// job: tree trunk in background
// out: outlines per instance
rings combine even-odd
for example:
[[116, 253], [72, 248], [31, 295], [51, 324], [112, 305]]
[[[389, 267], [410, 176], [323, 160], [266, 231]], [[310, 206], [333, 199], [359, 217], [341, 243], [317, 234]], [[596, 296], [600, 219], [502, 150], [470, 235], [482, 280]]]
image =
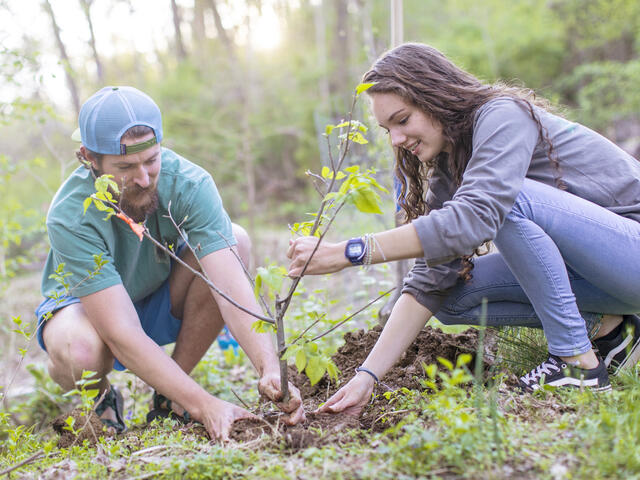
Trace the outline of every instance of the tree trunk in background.
[[[235, 55], [234, 47], [230, 40], [224, 27], [221, 20], [217, 6], [216, 0], [209, 0], [210, 7], [213, 13], [216, 30], [218, 36], [225, 47], [232, 63], [238, 62]], [[232, 64], [232, 66], [238, 66], [233, 64]]]
[[203, 51], [204, 46], [206, 39], [206, 35], [204, 19], [205, 5], [205, 0], [194, 0], [193, 14], [193, 18], [191, 26], [193, 46], [193, 49], [199, 53]]
[[362, 41], [369, 65], [371, 65], [376, 59], [378, 55], [376, 49], [374, 39], [371, 12], [371, 2], [367, 0], [358, 0], [357, 2], [359, 10], [359, 15], [361, 19], [362, 35]]
[[[402, 260], [393, 262], [396, 284], [396, 289], [391, 295], [391, 297], [379, 311], [378, 318], [379, 324], [385, 325], [389, 317], [396, 302], [401, 294], [404, 278], [407, 274], [412, 264], [411, 260]], [[391, 48], [398, 46], [403, 42], [403, 7], [402, 0], [390, 0], [390, 30]], [[396, 208], [395, 217], [395, 226], [398, 227], [406, 223], [403, 211]], [[395, 197], [399, 194], [397, 181], [393, 173], [393, 189]]]
[[93, 24], [90, 12], [90, 10], [93, 0], [80, 0], [81, 6], [85, 16], [89, 28], [90, 34], [90, 44], [96, 66], [96, 74], [98, 82], [101, 86], [105, 84], [104, 77], [104, 70], [97, 51], [94, 32]]
[[340, 101], [336, 114], [339, 116], [344, 114], [345, 109], [350, 105], [351, 91], [344, 87], [354, 82], [350, 82], [350, 46], [348, 0], [334, 0], [334, 5], [336, 16], [336, 31], [334, 36], [333, 49], [332, 55], [335, 60], [333, 67], [333, 79], [332, 92], [348, 92], [347, 94], [343, 94], [339, 97]]
[[179, 8], [175, 0], [171, 0], [171, 4], [173, 17], [174, 31], [176, 51], [177, 55], [180, 60], [184, 60], [186, 57], [186, 52], [184, 47], [182, 35], [181, 30], [181, 20]]
[[50, 18], [60, 55], [62, 64], [65, 71], [66, 80], [70, 93], [72, 102], [76, 115], [78, 115], [80, 110], [80, 104], [78, 90], [75, 80], [75, 73], [71, 67], [64, 43], [62, 41], [59, 27], [49, 0], [43, 0], [42, 6], [47, 12]]
[[[326, 20], [324, 14], [324, 2], [321, 0], [318, 4], [312, 7], [313, 11], [317, 55], [319, 70], [322, 72], [327, 72], [327, 51], [326, 46], [327, 42], [326, 33]], [[330, 111], [330, 92], [328, 79], [327, 75], [324, 74], [319, 77], [318, 84], [319, 82], [320, 103], [321, 111], [325, 114]]]
[[[241, 104], [241, 146], [238, 154], [239, 160], [243, 165], [247, 184], [248, 220], [248, 229], [250, 236], [254, 235], [256, 191], [255, 174], [255, 168], [253, 161], [251, 139], [253, 135], [250, 126], [250, 115], [251, 89], [254, 81], [251, 66], [251, 46], [249, 41], [246, 50], [248, 56], [244, 66], [236, 53], [235, 48], [224, 27], [217, 6], [216, 0], [210, 0], [210, 7], [213, 13], [217, 34], [224, 46], [227, 53], [231, 71], [235, 77], [238, 98]], [[250, 36], [251, 27], [249, 14], [246, 16], [247, 36]]]

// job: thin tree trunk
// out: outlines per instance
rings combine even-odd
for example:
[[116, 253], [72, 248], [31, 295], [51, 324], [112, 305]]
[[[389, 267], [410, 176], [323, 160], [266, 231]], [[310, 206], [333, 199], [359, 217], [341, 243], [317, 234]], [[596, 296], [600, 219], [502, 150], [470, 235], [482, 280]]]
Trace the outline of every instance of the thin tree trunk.
[[374, 39], [371, 12], [371, 2], [367, 0], [358, 0], [359, 14], [360, 14], [362, 29], [362, 39], [365, 52], [366, 52], [368, 63], [372, 64], [377, 57]]
[[323, 6], [323, 0], [321, 0], [318, 4], [312, 7], [313, 12], [318, 63], [321, 74], [318, 81], [319, 82], [320, 104], [324, 113], [330, 111], [330, 93], [327, 73], [326, 23]]
[[76, 115], [78, 115], [80, 110], [80, 104], [78, 90], [74, 77], [75, 77], [75, 73], [72, 68], [67, 54], [65, 46], [61, 38], [59, 27], [49, 0], [43, 0], [42, 6], [47, 12], [50, 18], [54, 34], [59, 51], [61, 59], [65, 72], [65, 76], [70, 93], [72, 102]]
[[[333, 58], [336, 58], [333, 73], [333, 91], [341, 93], [340, 97], [341, 101], [337, 109], [340, 115], [344, 110], [344, 105], [348, 105], [351, 94], [350, 89], [344, 89], [349, 84], [350, 74], [350, 37], [349, 33], [350, 29], [349, 23], [348, 0], [334, 0], [334, 6], [336, 13], [336, 34], [334, 35], [333, 52]], [[348, 94], [342, 94], [345, 90], [349, 92]]]
[[[381, 325], [385, 325], [391, 313], [396, 302], [401, 294], [404, 278], [408, 272], [411, 266], [411, 261], [407, 260], [395, 261], [393, 266], [395, 275], [396, 284], [396, 288], [391, 297], [379, 311], [378, 320]], [[390, 38], [391, 48], [395, 47], [403, 43], [403, 7], [402, 0], [390, 0]], [[395, 211], [395, 226], [397, 227], [406, 223], [402, 211]], [[394, 187], [394, 195], [399, 194], [397, 181], [394, 174], [392, 179]]]
[[96, 73], [98, 81], [100, 85], [104, 85], [104, 73], [103, 66], [100, 59], [97, 51], [95, 38], [93, 24], [90, 12], [90, 10], [93, 0], [80, 0], [83, 11], [89, 28], [90, 34], [90, 44], [96, 66]]
[[191, 26], [194, 50], [201, 52], [204, 46], [206, 38], [205, 24], [204, 22], [205, 0], [194, 0], [194, 5], [193, 10], [194, 14]]
[[[242, 65], [236, 53], [235, 48], [224, 27], [218, 10], [216, 0], [210, 0], [210, 6], [213, 12], [217, 33], [226, 50], [230, 64], [231, 70], [236, 77], [237, 93], [241, 103], [241, 147], [239, 153], [239, 159], [243, 165], [247, 184], [248, 216], [248, 229], [251, 236], [254, 232], [255, 207], [256, 195], [255, 168], [253, 162], [251, 138], [253, 134], [250, 130], [250, 110], [252, 77], [251, 62], [251, 45], [246, 46], [248, 60], [245, 62], [246, 66]], [[249, 33], [251, 28], [249, 16], [247, 16], [246, 22]]]
[[182, 35], [181, 30], [181, 20], [179, 8], [175, 0], [171, 0], [171, 4], [173, 17], [174, 31], [176, 50], [177, 55], [180, 60], [184, 60], [186, 57], [186, 52], [184, 47]]

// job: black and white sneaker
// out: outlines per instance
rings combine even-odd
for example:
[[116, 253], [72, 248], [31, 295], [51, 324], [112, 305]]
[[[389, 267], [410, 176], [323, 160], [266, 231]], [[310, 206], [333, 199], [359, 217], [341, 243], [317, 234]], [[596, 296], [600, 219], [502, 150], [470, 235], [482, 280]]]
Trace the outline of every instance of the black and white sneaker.
[[520, 388], [527, 392], [532, 392], [538, 389], [542, 385], [547, 385], [556, 387], [571, 386], [569, 387], [588, 388], [597, 392], [611, 390], [611, 386], [609, 380], [607, 370], [602, 359], [600, 357], [598, 367], [591, 369], [584, 369], [568, 364], [559, 357], [554, 355], [550, 354], [549, 358], [531, 371], [519, 379], [519, 384]]
[[633, 368], [637, 363], [640, 358], [640, 317], [637, 315], [624, 315], [622, 323], [613, 331], [603, 337], [593, 340], [594, 346], [602, 357], [605, 364], [610, 370], [614, 376], [620, 373], [620, 371]]

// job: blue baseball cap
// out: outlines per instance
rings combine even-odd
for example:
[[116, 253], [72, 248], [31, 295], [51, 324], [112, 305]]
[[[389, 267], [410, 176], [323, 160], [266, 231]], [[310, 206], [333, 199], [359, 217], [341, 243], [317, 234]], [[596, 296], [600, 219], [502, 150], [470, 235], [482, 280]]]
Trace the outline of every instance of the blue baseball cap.
[[[127, 86], [109, 86], [101, 89], [93, 95], [82, 105], [79, 116], [79, 127], [72, 136], [74, 140], [81, 141], [86, 148], [99, 154], [122, 155], [139, 152], [161, 142], [163, 137], [161, 113], [157, 105], [149, 96], [135, 88]], [[121, 144], [121, 137], [130, 128], [139, 125], [143, 125], [153, 129], [154, 137], [147, 141], [132, 145]]]

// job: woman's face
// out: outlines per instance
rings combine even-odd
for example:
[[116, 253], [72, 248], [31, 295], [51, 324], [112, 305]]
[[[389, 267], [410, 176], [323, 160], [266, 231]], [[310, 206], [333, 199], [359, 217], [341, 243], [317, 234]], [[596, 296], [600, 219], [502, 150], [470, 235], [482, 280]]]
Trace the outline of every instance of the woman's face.
[[418, 157], [420, 161], [426, 162], [432, 160], [443, 151], [450, 152], [451, 148], [446, 142], [442, 133], [442, 126], [418, 108], [408, 103], [399, 95], [392, 93], [371, 93], [373, 112], [380, 126], [388, 132], [393, 146], [404, 149]]

